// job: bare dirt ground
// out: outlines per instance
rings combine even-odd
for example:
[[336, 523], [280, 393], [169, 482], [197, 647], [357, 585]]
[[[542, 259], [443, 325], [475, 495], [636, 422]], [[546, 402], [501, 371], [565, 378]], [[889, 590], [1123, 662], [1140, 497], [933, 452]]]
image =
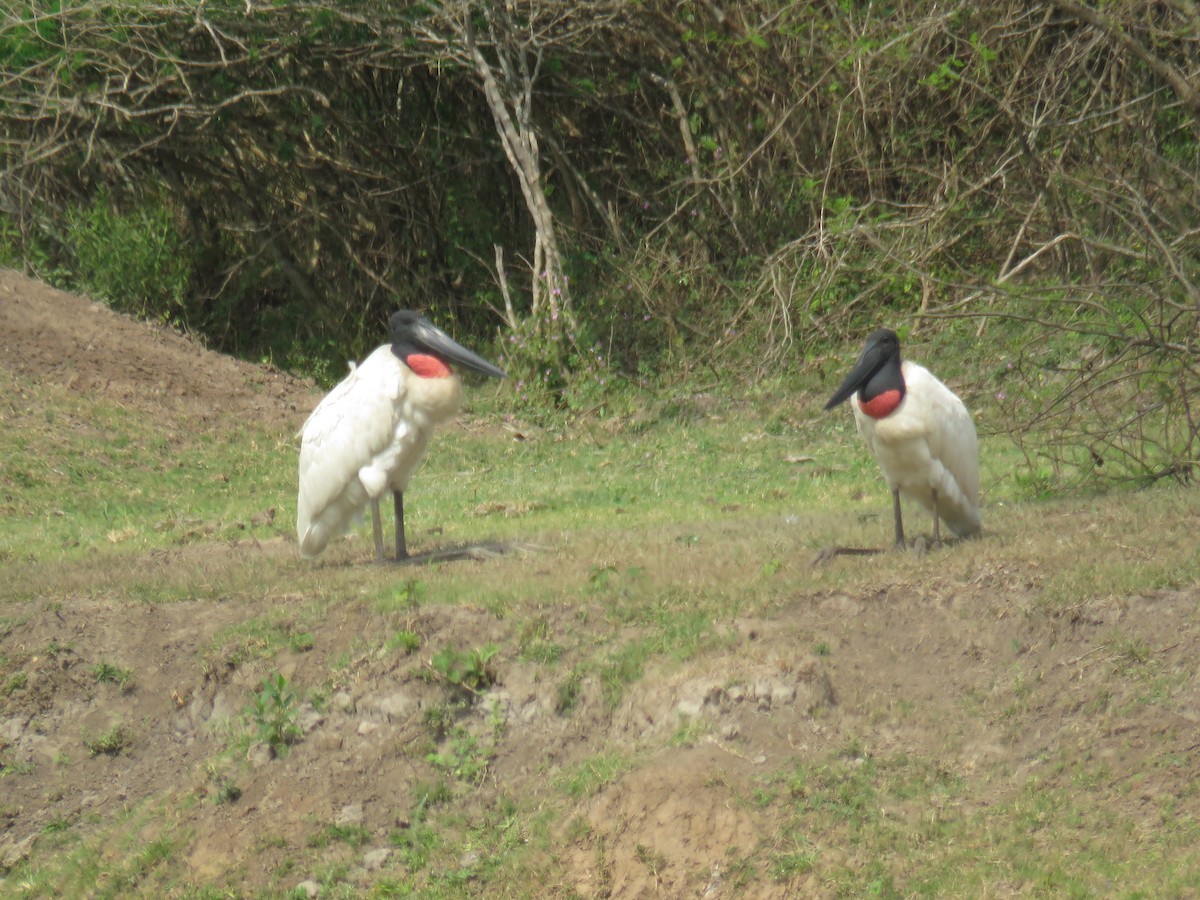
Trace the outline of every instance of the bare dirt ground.
[[[1091, 598], [1053, 619], [1037, 614], [1038, 577], [1018, 560], [979, 567], [972, 578], [893, 579], [873, 590], [799, 592], [757, 618], [717, 623], [725, 638], [719, 649], [636, 681], [614, 711], [603, 703], [595, 678], [584, 678], [572, 714], [560, 715], [555, 687], [537, 665], [503, 653], [470, 729], [487, 744], [498, 716], [505, 723], [477, 792], [482, 808], [497, 796], [535, 797], [571, 768], [613, 747], [636, 763], [553, 819], [547, 881], [529, 894], [594, 897], [822, 896], [837, 893], [821, 875], [832, 867], [867, 865], [862, 849], [834, 834], [809, 836], [815, 861], [806, 871], [771, 872], [766, 862], [789, 821], [781, 806], [747, 800], [792, 760], [822, 760], [849, 745], [878, 756], [901, 752], [929, 759], [975, 786], [968, 794], [980, 809], [1007, 802], [1050, 755], [1102, 761], [1113, 787], [1112, 809], [1150, 831], [1170, 815], [1200, 817], [1193, 765], [1162, 765], [1169, 756], [1195, 759], [1200, 702], [1195, 629], [1200, 593], [1195, 587]], [[278, 613], [285, 585], [263, 600], [148, 603], [38, 595], [4, 611], [0, 659], [29, 661], [25, 683], [0, 695], [0, 755], [14, 766], [0, 781], [0, 873], [39, 853], [57, 828], [100, 832], [117, 814], [145, 815], [134, 825], [146, 839], [181, 825], [187, 883], [224, 885], [232, 891], [289, 890], [310, 874], [287, 862], [319, 851], [313, 837], [332, 823], [363, 829], [364, 842], [339, 851], [364, 890], [399, 860], [371, 850], [396, 847], [395, 834], [409, 828], [414, 786], [431, 777], [422, 749], [430, 739], [426, 712], [446, 694], [417, 656], [363, 653], [363, 636], [395, 631], [397, 621], [359, 602], [332, 610], [311, 648], [281, 652], [271, 663], [296, 685], [324, 685], [339, 660], [328, 701], [300, 717], [306, 734], [281, 760], [259, 753], [230, 774], [242, 792], [235, 802], [213, 802], [224, 777], [216, 760], [229, 739], [220, 724], [243, 709], [264, 672], [240, 661], [221, 636], [238, 623]], [[247, 415], [285, 432], [296, 427], [317, 396], [313, 387], [283, 374], [213, 354], [174, 332], [137, 323], [13, 273], [0, 271], [0, 365], [36, 379], [52, 379], [184, 427], [218, 428]], [[404, 624], [428, 645], [514, 646], [514, 625], [483, 609], [435, 606], [413, 609]], [[292, 554], [283, 542], [274, 546], [194, 544], [137, 560], [147, 571], [187, 562], [201, 569], [255, 566], [264, 554]], [[1123, 656], [1113, 634], [1138, 643], [1172, 693], [1172, 703], [1139, 702], [1145, 681], [1112, 677]], [[127, 752], [81, 754], [80, 735], [100, 734], [118, 719], [135, 732]], [[539, 611], [550, 634], [586, 628], [581, 610], [551, 606]], [[131, 685], [98, 684], [90, 668], [103, 660], [125, 661], [137, 669]], [[931, 811], [899, 802], [884, 814], [920, 823]], [[702, 723], [694, 737], [670, 741], [682, 720]], [[1069, 783], [1072, 771], [1044, 771], [1046, 787]], [[1028, 892], [1017, 880], [985, 891], [994, 896]], [[528, 563], [507, 558], [492, 563], [500, 576]], [[479, 865], [483, 847], [459, 860], [463, 870]]]
[[209, 422], [228, 414], [252, 417], [268, 425], [296, 419], [315, 395], [314, 388], [280, 372], [207, 351], [200, 344], [166, 327], [156, 327], [116, 314], [102, 304], [55, 289], [8, 269], [0, 269], [0, 365], [35, 379], [57, 382], [83, 394], [92, 394], [159, 418], [167, 415], [182, 422]]

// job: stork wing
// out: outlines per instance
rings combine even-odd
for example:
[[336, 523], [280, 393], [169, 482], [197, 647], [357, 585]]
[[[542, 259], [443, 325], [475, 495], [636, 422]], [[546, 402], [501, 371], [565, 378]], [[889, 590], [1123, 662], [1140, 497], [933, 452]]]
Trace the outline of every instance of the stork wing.
[[341, 532], [369, 498], [359, 478], [359, 471], [368, 465], [392, 443], [400, 418], [400, 410], [405, 390], [404, 367], [386, 345], [377, 349], [324, 398], [306, 421], [301, 433], [297, 519], [297, 532], [304, 555], [314, 555], [322, 550], [330, 538]]
[[943, 518], [956, 534], [963, 536], [977, 532], [979, 528], [979, 462], [977, 433], [971, 415], [959, 397], [924, 367], [905, 361], [906, 405], [917, 401], [921, 408], [909, 408], [915, 418], [927, 424], [927, 440], [931, 459], [940, 462], [952, 480], [958, 495], [945, 484], [939, 490], [939, 511], [944, 513]]

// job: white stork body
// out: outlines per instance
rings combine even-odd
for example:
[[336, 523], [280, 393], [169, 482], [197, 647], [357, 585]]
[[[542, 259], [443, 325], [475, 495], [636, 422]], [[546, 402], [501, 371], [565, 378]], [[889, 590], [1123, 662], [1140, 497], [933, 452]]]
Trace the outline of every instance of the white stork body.
[[463, 393], [459, 377], [421, 378], [393, 354], [390, 344], [377, 348], [323, 399], [303, 426], [299, 468], [297, 531], [302, 555], [311, 557], [323, 552], [329, 541], [345, 532], [370, 501], [377, 501], [388, 491], [403, 492], [423, 457], [433, 429], [451, 419], [462, 407]]
[[954, 535], [963, 539], [980, 533], [978, 441], [971, 415], [960, 399], [925, 367], [901, 360], [898, 337], [890, 330], [880, 329], [870, 334], [860, 358], [826, 405], [827, 410], [850, 398], [859, 432], [879, 464], [893, 495], [896, 546], [905, 548], [899, 496], [903, 493], [934, 513], [934, 542], [940, 542], [939, 520], [944, 521]]
[[411, 310], [393, 314], [388, 325], [392, 342], [376, 349], [323, 399], [302, 427], [297, 512], [297, 535], [301, 554], [309, 558], [322, 552], [331, 540], [343, 533], [370, 502], [374, 514], [376, 558], [383, 559], [378, 502], [389, 491], [396, 497], [396, 560], [407, 558], [402, 495], [423, 457], [434, 429], [456, 415], [464, 402], [460, 379], [450, 368], [449, 362], [495, 377], [505, 377], [502, 371], [454, 342], [450, 337]]
[[884, 418], [876, 419], [865, 412], [857, 398], [851, 401], [858, 430], [879, 464], [890, 489], [915, 500], [942, 520], [955, 536], [962, 538], [976, 535], [980, 530], [978, 446], [976, 430], [969, 412], [961, 400], [926, 368], [905, 360], [900, 366], [907, 391], [900, 405]]

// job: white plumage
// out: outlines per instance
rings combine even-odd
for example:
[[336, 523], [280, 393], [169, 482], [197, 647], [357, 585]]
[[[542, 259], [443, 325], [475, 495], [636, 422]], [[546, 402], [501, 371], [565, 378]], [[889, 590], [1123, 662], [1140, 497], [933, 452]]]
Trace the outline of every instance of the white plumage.
[[321, 553], [332, 539], [343, 533], [372, 499], [378, 501], [388, 490], [403, 492], [425, 453], [432, 429], [452, 418], [461, 408], [463, 397], [460, 380], [455, 376], [427, 380], [416, 375], [393, 353], [390, 344], [376, 349], [323, 399], [303, 426], [299, 468], [297, 528], [301, 554], [311, 557]]
[[826, 405], [827, 410], [852, 397], [851, 403], [859, 432], [879, 464], [893, 496], [896, 546], [905, 546], [899, 497], [903, 493], [934, 513], [934, 541], [940, 541], [939, 519], [958, 537], [970, 537], [980, 533], [978, 437], [969, 411], [955, 394], [923, 366], [901, 360], [898, 336], [888, 329], [879, 329], [871, 334], [858, 361]]
[[378, 501], [388, 492], [394, 493], [396, 510], [396, 560], [407, 558], [402, 497], [411, 476], [423, 458], [433, 430], [453, 417], [463, 405], [461, 379], [450, 370], [449, 361], [493, 377], [505, 377], [502, 371], [454, 342], [450, 337], [414, 312], [401, 310], [388, 321], [391, 343], [378, 347], [322, 400], [301, 428], [297, 514], [297, 535], [301, 554], [310, 558], [318, 554], [371, 504], [374, 516], [376, 557], [383, 560]]
[[957, 537], [970, 537], [980, 532], [978, 445], [976, 430], [969, 412], [961, 400], [926, 368], [905, 360], [901, 366], [906, 388], [904, 399], [892, 413], [878, 420], [864, 413], [858, 401], [852, 401], [857, 427], [872, 454], [878, 462], [890, 489], [915, 500], [931, 512], [935, 512], [933, 491], [937, 492], [936, 513]]

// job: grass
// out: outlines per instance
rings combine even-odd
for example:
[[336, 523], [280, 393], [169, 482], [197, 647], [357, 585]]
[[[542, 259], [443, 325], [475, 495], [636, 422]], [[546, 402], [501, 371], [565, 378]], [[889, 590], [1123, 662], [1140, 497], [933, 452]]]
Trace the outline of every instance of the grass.
[[126, 727], [119, 723], [114, 723], [109, 728], [97, 733], [85, 732], [82, 737], [83, 743], [91, 756], [102, 755], [118, 755], [130, 745], [131, 737]]
[[[1005, 884], [1036, 896], [1095, 896], [1145, 883], [1146, 858], [1125, 852], [1130, 842], [1145, 841], [1148, 832], [1133, 817], [1114, 814], [1109, 806], [1095, 801], [1112, 790], [1107, 773], [1077, 773], [1067, 781], [1030, 776], [1010, 785], [1002, 797], [980, 809], [968, 782], [934, 761], [898, 752], [879, 757], [839, 753], [816, 762], [804, 762], [769, 779], [785, 791], [771, 806], [782, 810], [786, 826], [763, 846], [773, 879], [784, 883], [811, 871], [837, 893], [854, 896], [981, 896]], [[1182, 895], [1198, 885], [1193, 869], [1200, 856], [1194, 844], [1200, 825], [1192, 821], [1180, 823], [1152, 839], [1164, 857], [1156, 874], [1154, 895]]]
[[[188, 435], [119, 407], [0, 372], [7, 396], [19, 398], [0, 433], [0, 498], [7, 525], [0, 539], [0, 703], [26, 703], [34, 690], [108, 693], [127, 703], [154, 695], [155, 664], [72, 634], [36, 631], [74, 608], [178, 611], [198, 636], [192, 655], [199, 686], [236, 696], [264, 742], [292, 752], [255, 770], [241, 744], [226, 747], [213, 774], [202, 809], [244, 813], [306, 759], [350, 779], [357, 765], [322, 728], [293, 745], [297, 701], [289, 684], [326, 685], [322, 700], [340, 690], [354, 723], [339, 740], [386, 740], [387, 777], [372, 770], [345, 788], [387, 808], [371, 825], [332, 826], [326, 810], [307, 813], [302, 835], [247, 849], [225, 877], [198, 883], [187, 861], [195, 839], [184, 804], [160, 791], [111, 824], [51, 814], [26, 860], [0, 876], [0, 893], [212, 896], [258, 890], [283, 895], [311, 876], [333, 896], [569, 896], [583, 876], [561, 858], [604, 859], [596, 884], [614, 876], [620, 838], [592, 805], [611, 803], [657, 759], [704, 760], [758, 842], [721, 849], [726, 884], [750, 897], [766, 882], [845, 896], [977, 896], [1009, 890], [1034, 896], [1185, 895], [1200, 890], [1196, 792], [1159, 790], [1144, 816], [1122, 791], [1153, 777], [1177, 785], [1195, 761], [1187, 740], [1131, 746], [1146, 715], [1178, 715], [1194, 697], [1195, 673], [1174, 664], [1176, 651], [1138, 626], [1157, 593], [1200, 583], [1195, 492], [1158, 488], [1132, 494], [1032, 500], [1016, 477], [1021, 457], [997, 438], [983, 440], [986, 538], [927, 558], [846, 559], [814, 570], [809, 559], [826, 543], [885, 545], [890, 528], [888, 496], [847, 415], [823, 416], [803, 384], [767, 384], [743, 397], [649, 409], [641, 419], [534, 429], [521, 441], [496, 428], [446, 430], [406, 496], [412, 547], [519, 538], [544, 548], [529, 557], [401, 570], [364, 564], [371, 543], [366, 527], [313, 563], [297, 560], [289, 535], [296, 451], [287, 438], [239, 422]], [[955, 730], [941, 732], [920, 697], [843, 696], [819, 728], [774, 709], [748, 719], [787, 737], [791, 756], [758, 762], [754, 734], [717, 739], [708, 719], [672, 720], [643, 747], [616, 728], [632, 698], [682, 668], [728, 657], [785, 665], [811, 653], [839, 684], [856, 663], [848, 649], [869, 616], [891, 605], [984, 621], [1006, 637], [1003, 656], [964, 646], [937, 658], [952, 686]], [[1022, 767], [963, 766], [958, 748], [969, 739], [1015, 743], [1048, 707], [1079, 723], [1080, 742], [1042, 748]], [[154, 751], [146, 721], [127, 718], [83, 738], [89, 755], [68, 768], [136, 763]], [[519, 718], [527, 695], [543, 696], [563, 739], [555, 754], [531, 754]], [[680, 865], [646, 830], [627, 850], [628, 866], [666, 884]], [[419, 692], [424, 705], [394, 723], [364, 704], [371, 694]], [[7, 786], [45, 771], [37, 760], [4, 749], [0, 775]], [[1101, 620], [1095, 644], [1047, 665], [1047, 650]], [[384, 844], [396, 850], [392, 867], [361, 874], [361, 853]], [[893, 737], [845, 740], [857, 714]], [[761, 637], [735, 642], [731, 623], [751, 621]], [[900, 749], [922, 727], [942, 743]], [[151, 828], [148, 810], [167, 808], [172, 827]], [[907, 510], [910, 530], [929, 530], [917, 511]], [[1096, 673], [1086, 692], [1067, 676]], [[269, 505], [280, 509], [274, 521], [255, 518]], [[919, 655], [928, 643], [896, 650]]]

